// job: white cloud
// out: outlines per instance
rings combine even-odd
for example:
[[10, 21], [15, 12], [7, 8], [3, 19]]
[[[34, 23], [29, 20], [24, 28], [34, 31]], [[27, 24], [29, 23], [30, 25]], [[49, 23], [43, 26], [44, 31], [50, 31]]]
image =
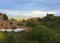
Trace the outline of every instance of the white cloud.
[[26, 18], [24, 17], [42, 17], [46, 16], [47, 13], [57, 14], [56, 13], [55, 11], [39, 11], [41, 10], [37, 11], [23, 11], [11, 10], [4, 10], [0, 9], [0, 12], [3, 13], [7, 14], [8, 16], [14, 18], [15, 17], [19, 18], [20, 17]]

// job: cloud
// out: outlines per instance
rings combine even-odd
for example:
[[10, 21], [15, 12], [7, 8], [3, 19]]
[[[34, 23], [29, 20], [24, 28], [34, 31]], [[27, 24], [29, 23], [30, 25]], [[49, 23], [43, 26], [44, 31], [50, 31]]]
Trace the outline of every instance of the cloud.
[[0, 0], [0, 9], [5, 9], [18, 10], [42, 10], [40, 9], [45, 10], [51, 10], [56, 9], [60, 9], [59, 5], [60, 7], [60, 0], [52, 0], [54, 1], [50, 0]]
[[0, 12], [3, 13], [7, 14], [9, 17], [16, 18], [23, 18], [36, 17], [42, 17], [46, 16], [47, 13], [53, 14], [57, 14], [56, 13], [55, 11], [44, 11], [38, 10], [34, 11], [36, 10], [32, 11], [26, 11], [14, 10], [4, 10], [0, 9]]
[[45, 16], [46, 16], [47, 13], [51, 14], [55, 14], [55, 12], [47, 11], [32, 11], [31, 13], [27, 13], [26, 15], [32, 17], [41, 17], [41, 18]]

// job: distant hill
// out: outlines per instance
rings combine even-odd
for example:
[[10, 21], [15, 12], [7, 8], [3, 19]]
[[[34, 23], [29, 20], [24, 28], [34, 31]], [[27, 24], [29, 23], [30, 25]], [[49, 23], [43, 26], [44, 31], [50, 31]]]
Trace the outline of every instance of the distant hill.
[[[26, 20], [30, 18], [12, 18], [15, 19], [18, 21]], [[11, 19], [10, 17], [9, 19]]]

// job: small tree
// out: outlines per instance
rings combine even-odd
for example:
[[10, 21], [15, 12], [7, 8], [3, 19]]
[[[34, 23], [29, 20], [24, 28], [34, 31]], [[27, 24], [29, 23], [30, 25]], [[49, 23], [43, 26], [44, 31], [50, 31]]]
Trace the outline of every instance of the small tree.
[[4, 13], [3, 18], [4, 20], [8, 20], [8, 16], [5, 14]]
[[26, 22], [26, 26], [28, 26], [32, 27], [36, 26], [36, 25], [35, 21], [31, 20], [27, 20]]
[[22, 21], [25, 22], [25, 20]]

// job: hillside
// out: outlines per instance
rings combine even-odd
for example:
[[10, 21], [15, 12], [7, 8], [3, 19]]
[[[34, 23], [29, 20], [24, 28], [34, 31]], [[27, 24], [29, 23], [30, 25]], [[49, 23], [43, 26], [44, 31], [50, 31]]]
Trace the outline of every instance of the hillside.
[[[13, 18], [16, 19], [18, 21], [26, 20], [30, 18]], [[10, 17], [9, 19], [11, 19]]]

